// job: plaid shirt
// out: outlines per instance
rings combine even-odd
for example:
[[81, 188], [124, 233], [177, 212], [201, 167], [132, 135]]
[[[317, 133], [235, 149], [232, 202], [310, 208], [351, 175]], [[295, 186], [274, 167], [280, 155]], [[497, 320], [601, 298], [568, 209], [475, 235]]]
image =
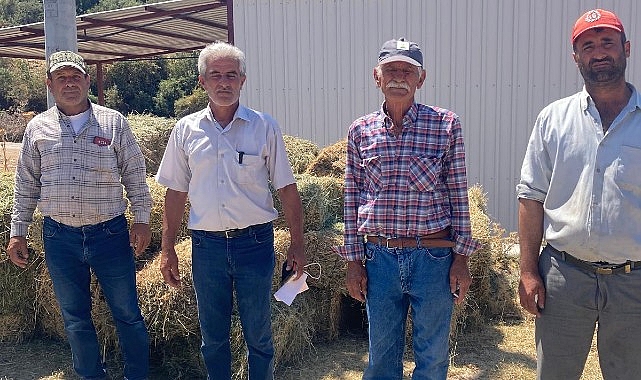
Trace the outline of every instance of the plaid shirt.
[[464, 147], [461, 126], [457, 115], [445, 109], [414, 103], [404, 117], [402, 135], [396, 138], [391, 132], [392, 122], [382, 109], [358, 119], [351, 124], [348, 134], [347, 161], [345, 183], [344, 219], [345, 223], [344, 246], [337, 248], [337, 252], [348, 261], [364, 259], [363, 235], [375, 235], [388, 238], [422, 236], [451, 227], [455, 254], [470, 255], [478, 248], [478, 243], [471, 239]]
[[91, 115], [79, 134], [75, 135], [69, 119], [55, 106], [37, 116], [29, 122], [25, 131], [22, 148], [17, 166], [14, 194], [14, 206], [11, 224], [11, 236], [26, 236], [28, 227], [33, 219], [33, 213], [37, 205], [42, 214], [64, 224], [76, 227], [95, 224], [109, 220], [123, 213], [127, 207], [127, 202], [123, 197], [123, 184], [130, 202], [135, 223], [149, 223], [151, 198], [146, 181], [146, 170], [144, 158], [126, 119], [119, 112], [91, 103]]

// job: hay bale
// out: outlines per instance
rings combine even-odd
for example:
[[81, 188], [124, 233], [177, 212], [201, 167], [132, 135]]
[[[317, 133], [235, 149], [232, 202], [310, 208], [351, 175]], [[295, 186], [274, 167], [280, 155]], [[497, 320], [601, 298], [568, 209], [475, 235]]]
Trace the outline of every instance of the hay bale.
[[[343, 193], [344, 184], [342, 180], [335, 177], [318, 177], [306, 174], [296, 176], [297, 187], [302, 201], [304, 217], [304, 223], [303, 227], [304, 231], [312, 231], [319, 230], [330, 227], [334, 223], [342, 221], [343, 207], [344, 198]], [[287, 228], [287, 226], [282, 209], [282, 205], [277, 192], [273, 192], [275, 208], [279, 211], [279, 216], [274, 222], [275, 228]]]
[[[348, 294], [345, 284], [345, 277], [347, 265], [343, 259], [332, 251], [332, 247], [342, 245], [343, 241], [342, 233], [343, 225], [338, 223], [330, 228], [319, 231], [310, 231], [304, 234], [305, 253], [308, 263], [317, 263], [321, 265], [321, 275], [319, 280], [308, 277], [307, 282], [309, 287], [316, 289], [313, 293], [316, 316], [314, 326], [316, 337], [331, 340], [337, 338], [341, 319], [340, 297]], [[287, 230], [275, 230], [276, 269], [273, 284], [274, 292], [280, 285], [280, 269], [286, 258], [287, 250], [290, 244], [290, 236]], [[311, 266], [306, 269], [315, 277], [318, 273], [318, 268]]]
[[347, 139], [344, 139], [332, 145], [324, 148], [319, 152], [316, 158], [306, 169], [304, 173], [317, 176], [330, 176], [343, 178], [344, 176], [346, 166], [347, 144]]
[[0, 342], [5, 343], [19, 343], [33, 334], [36, 326], [36, 311], [35, 307], [36, 289], [35, 277], [37, 273], [42, 265], [42, 256], [36, 256], [31, 259], [30, 264], [26, 269], [18, 268], [6, 257], [0, 261]]
[[501, 320], [513, 318], [520, 318], [522, 314], [516, 300], [516, 296], [518, 280], [512, 279], [518, 271], [515, 267], [516, 263], [504, 254], [511, 245], [512, 238], [504, 238], [505, 230], [492, 221], [487, 212], [487, 196], [480, 185], [473, 185], [468, 191], [470, 210], [470, 217], [473, 237], [481, 243], [481, 247], [470, 259], [469, 264], [473, 281], [464, 304], [456, 307], [453, 314], [453, 333], [478, 327], [490, 320]]
[[[162, 226], [164, 207], [164, 199], [167, 188], [157, 183], [153, 177], [147, 177], [146, 181], [152, 198], [152, 206], [150, 214], [150, 229], [152, 234], [150, 243], [146, 251], [148, 253], [139, 259], [153, 258], [157, 252], [161, 250], [162, 230]], [[177, 237], [178, 242], [190, 236], [190, 233], [187, 227], [189, 212], [189, 201], [187, 203], [185, 211]], [[133, 221], [133, 216], [129, 208], [128, 208], [125, 214], [130, 225]]]
[[129, 114], [127, 118], [138, 143], [145, 158], [147, 174], [152, 175], [156, 173], [162, 159], [163, 154], [172, 129], [177, 120], [170, 118], [165, 118], [154, 116], [150, 114]]
[[293, 171], [296, 175], [304, 172], [311, 162], [315, 159], [318, 154], [319, 150], [318, 146], [311, 141], [296, 137], [287, 135], [284, 135], [283, 137], [288, 158]]
[[182, 287], [177, 289], [172, 288], [164, 282], [160, 269], [161, 256], [159, 255], [148, 265], [137, 273], [137, 282], [140, 307], [149, 331], [152, 361], [162, 367], [162, 372], [167, 378], [180, 379], [203, 378], [205, 371], [200, 354], [200, 346], [201, 340], [196, 301], [191, 274], [191, 239], [186, 239], [175, 246], [176, 251], [179, 261], [179, 270], [181, 275]]

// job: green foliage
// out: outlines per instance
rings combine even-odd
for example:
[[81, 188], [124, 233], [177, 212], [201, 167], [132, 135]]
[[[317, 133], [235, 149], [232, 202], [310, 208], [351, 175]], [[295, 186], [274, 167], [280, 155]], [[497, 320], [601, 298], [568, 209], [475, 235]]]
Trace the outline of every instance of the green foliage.
[[197, 87], [191, 95], [178, 99], [175, 103], [175, 115], [179, 118], [198, 111], [204, 109], [208, 104], [209, 100], [207, 94], [202, 87]]
[[0, 27], [6, 27], [26, 24], [40, 22], [44, 19], [43, 5], [42, 0], [0, 0]]
[[16, 111], [35, 111], [40, 112], [46, 110], [46, 96], [45, 73], [43, 62], [11, 59], [0, 59], [0, 109]]
[[117, 62], [112, 65], [108, 70], [106, 76], [106, 88], [117, 87], [117, 92], [120, 98], [121, 102], [117, 102], [107, 103], [107, 105], [116, 109], [124, 114], [128, 114], [134, 110], [140, 113], [149, 112], [154, 112], [155, 108], [153, 96], [157, 93], [161, 80], [166, 76], [165, 60], [148, 60]]
[[150, 1], [152, 0], [76, 0], [77, 8], [79, 10], [79, 3], [87, 4], [91, 6], [90, 8], [84, 8], [86, 11], [86, 13], [94, 13], [98, 12], [118, 9], [140, 5], [149, 3], [154, 2], [158, 2], [158, 0]]

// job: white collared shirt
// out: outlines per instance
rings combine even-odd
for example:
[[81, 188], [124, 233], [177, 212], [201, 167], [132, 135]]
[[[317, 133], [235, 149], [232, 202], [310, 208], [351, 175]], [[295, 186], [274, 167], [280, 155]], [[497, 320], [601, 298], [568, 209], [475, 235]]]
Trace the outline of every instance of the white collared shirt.
[[224, 129], [217, 123], [209, 108], [187, 116], [178, 121], [172, 132], [156, 177], [157, 183], [177, 191], [187, 192], [190, 204], [189, 229], [216, 231], [241, 228], [274, 220], [279, 214], [274, 208], [272, 195], [269, 186], [270, 182], [276, 190], [295, 182], [279, 126], [275, 120], [268, 115], [239, 105], [232, 121]]
[[641, 260], [641, 96], [631, 84], [627, 85], [634, 91], [628, 103], [613, 122], [608, 131], [604, 134], [599, 114], [590, 96], [585, 89], [575, 95], [556, 101], [542, 110], [536, 121], [523, 162], [520, 182], [516, 188], [518, 197], [544, 202], [544, 237], [552, 246], [587, 261], [605, 261], [613, 263], [621, 263], [627, 260]]

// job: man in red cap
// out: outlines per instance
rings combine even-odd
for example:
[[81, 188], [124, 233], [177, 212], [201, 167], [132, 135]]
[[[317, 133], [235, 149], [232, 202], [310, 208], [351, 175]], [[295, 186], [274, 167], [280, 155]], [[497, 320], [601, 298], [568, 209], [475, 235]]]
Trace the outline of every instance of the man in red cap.
[[[537, 379], [580, 379], [598, 322], [598, 350], [603, 379], [635, 379], [641, 377], [641, 328], [641, 235], [641, 97], [633, 85], [625, 81], [625, 71], [630, 49], [622, 23], [614, 13], [599, 8], [587, 12], [576, 21], [571, 36], [574, 60], [584, 80], [584, 88], [579, 93], [552, 103], [541, 111], [536, 121], [524, 159], [517, 194], [519, 201], [519, 234], [521, 255], [520, 302], [525, 309], [536, 316]], [[548, 243], [541, 252], [542, 238]]]

